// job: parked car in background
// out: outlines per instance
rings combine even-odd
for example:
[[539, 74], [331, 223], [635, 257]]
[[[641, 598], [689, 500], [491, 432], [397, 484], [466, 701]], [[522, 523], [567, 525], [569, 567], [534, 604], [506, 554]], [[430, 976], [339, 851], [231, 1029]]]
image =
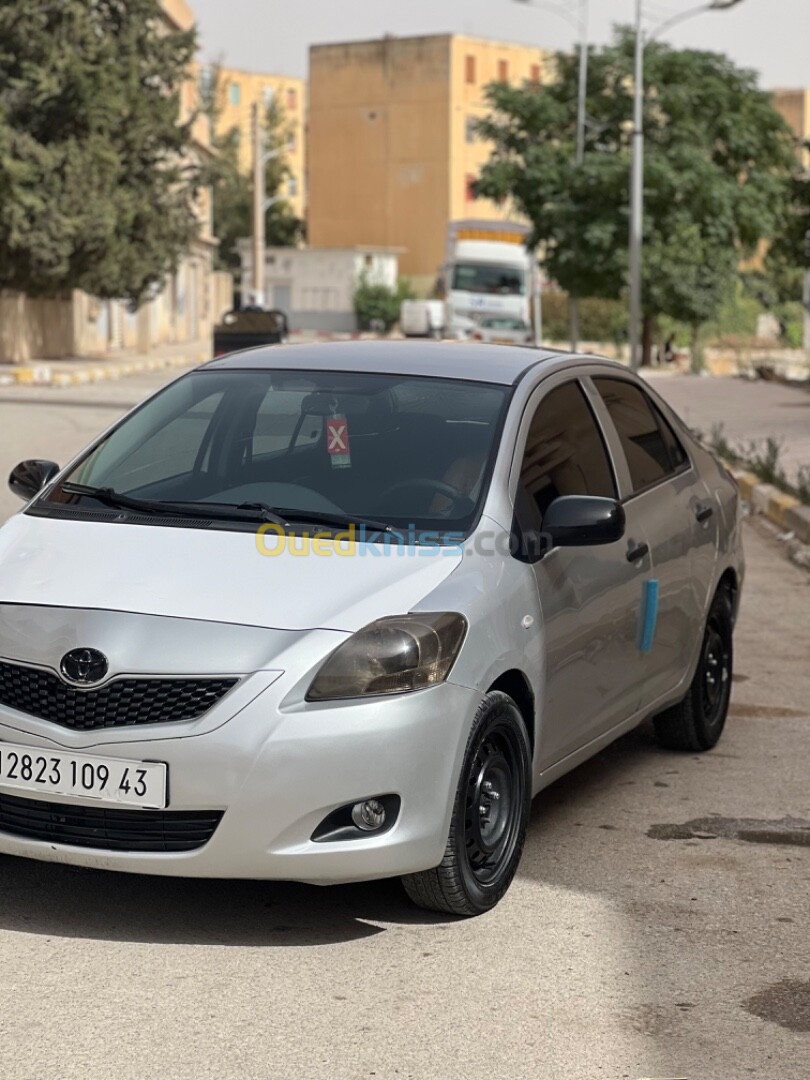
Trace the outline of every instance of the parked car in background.
[[289, 334], [288, 321], [284, 312], [279, 310], [267, 310], [257, 306], [248, 306], [227, 312], [222, 318], [222, 322], [213, 328], [213, 353], [215, 357], [247, 348], [281, 343], [286, 340]]
[[521, 319], [504, 317], [485, 317], [480, 319], [476, 328], [471, 334], [471, 340], [494, 344], [531, 344], [534, 338], [532, 327]]
[[175, 876], [286, 879], [325, 884], [401, 875], [409, 897], [424, 907], [470, 916], [487, 911], [503, 897], [519, 865], [533, 795], [651, 715], [662, 746], [693, 753], [711, 749], [723, 731], [731, 689], [733, 634], [744, 570], [738, 492], [731, 477], [644, 381], [613, 362], [518, 348], [377, 341], [262, 348], [217, 359], [171, 383], [110, 428], [66, 467], [31, 459], [14, 468], [9, 485], [27, 504], [0, 529], [0, 853], [80, 866]]

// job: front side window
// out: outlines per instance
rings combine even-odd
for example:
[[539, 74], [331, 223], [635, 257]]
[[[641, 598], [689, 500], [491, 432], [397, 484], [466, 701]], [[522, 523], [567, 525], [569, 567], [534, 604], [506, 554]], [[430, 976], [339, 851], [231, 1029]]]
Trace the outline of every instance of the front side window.
[[291, 371], [209, 371], [194, 372], [161, 391], [97, 444], [39, 506], [57, 513], [66, 506], [90, 513], [107, 511], [114, 496], [141, 501], [164, 513], [169, 508], [193, 507], [193, 518], [205, 517], [206, 508], [270, 507], [294, 524], [312, 514], [388, 524], [393, 528], [468, 534], [485, 497], [509, 391], [505, 387], [455, 380], [374, 374]]
[[616, 488], [605, 445], [583, 391], [575, 380], [550, 391], [539, 405], [532, 420], [521, 466], [518, 499], [518, 512], [524, 527], [539, 529], [548, 506], [558, 497], [572, 495], [585, 495], [616, 498]]
[[593, 382], [603, 399], [616, 429], [627, 461], [634, 493], [655, 484], [673, 473], [686, 462], [686, 455], [673, 432], [669, 428], [669, 438], [665, 437], [651, 402], [643, 391], [628, 380], [609, 378], [594, 378]]
[[526, 289], [525, 273], [521, 269], [490, 264], [457, 263], [453, 269], [452, 288], [461, 291], [506, 295], [525, 295]]

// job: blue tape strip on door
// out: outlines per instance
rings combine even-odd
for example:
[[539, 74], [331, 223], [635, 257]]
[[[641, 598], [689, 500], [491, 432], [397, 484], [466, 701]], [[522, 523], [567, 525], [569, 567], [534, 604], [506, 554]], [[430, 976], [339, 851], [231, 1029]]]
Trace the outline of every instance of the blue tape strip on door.
[[651, 579], [644, 582], [643, 589], [642, 616], [640, 631], [639, 649], [643, 653], [649, 653], [652, 648], [658, 612], [659, 584], [658, 579]]

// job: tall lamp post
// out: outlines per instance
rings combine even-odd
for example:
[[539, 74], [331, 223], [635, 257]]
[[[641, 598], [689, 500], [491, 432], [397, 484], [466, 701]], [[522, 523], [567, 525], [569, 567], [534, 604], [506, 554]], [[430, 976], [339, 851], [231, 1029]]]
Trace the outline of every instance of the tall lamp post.
[[630, 232], [629, 252], [630, 258], [630, 302], [629, 319], [631, 369], [638, 370], [641, 358], [640, 353], [641, 291], [642, 267], [643, 198], [644, 142], [643, 114], [644, 78], [644, 49], [647, 41], [653, 41], [673, 26], [704, 12], [729, 9], [742, 0], [712, 0], [673, 16], [662, 23], [645, 39], [642, 24], [643, 0], [636, 0], [633, 126], [631, 177]]
[[[586, 117], [587, 76], [588, 58], [588, 0], [578, 0], [578, 14], [574, 14], [570, 9], [551, 0], [516, 0], [522, 3], [530, 3], [558, 15], [574, 27], [579, 34], [579, 56], [575, 162], [578, 167], [584, 160]], [[572, 351], [578, 348], [579, 329], [579, 314], [577, 298], [572, 296], [570, 300], [570, 333]]]

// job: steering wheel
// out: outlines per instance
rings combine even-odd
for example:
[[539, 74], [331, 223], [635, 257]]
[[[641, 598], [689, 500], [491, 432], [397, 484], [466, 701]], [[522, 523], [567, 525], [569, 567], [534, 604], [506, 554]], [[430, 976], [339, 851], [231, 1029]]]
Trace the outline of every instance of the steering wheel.
[[451, 500], [453, 506], [459, 503], [465, 502], [472, 506], [472, 500], [460, 489], [444, 481], [430, 478], [414, 478], [397, 482], [386, 491], [386, 498], [404, 490], [425, 490], [445, 497]]

